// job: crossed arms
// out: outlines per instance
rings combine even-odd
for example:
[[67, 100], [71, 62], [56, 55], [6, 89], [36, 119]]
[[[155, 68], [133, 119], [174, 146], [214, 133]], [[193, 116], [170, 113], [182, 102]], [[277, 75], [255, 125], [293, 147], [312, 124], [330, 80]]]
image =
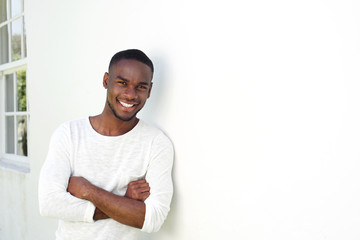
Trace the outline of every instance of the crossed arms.
[[150, 188], [148, 183], [144, 179], [136, 181], [130, 182], [124, 197], [119, 196], [95, 186], [82, 177], [70, 177], [67, 191], [77, 198], [87, 200], [93, 203], [96, 207], [93, 218], [95, 220], [99, 220], [109, 218], [109, 217], [126, 225], [138, 228], [142, 228], [145, 218], [145, 206], [144, 201], [150, 196]]
[[54, 133], [50, 142], [49, 151], [45, 162], [41, 170], [39, 181], [39, 203], [40, 215], [55, 218], [69, 222], [75, 222], [92, 223], [97, 220], [110, 218], [124, 224], [139, 228], [145, 232], [154, 232], [159, 230], [169, 212], [173, 189], [171, 176], [173, 157], [173, 149], [170, 141], [166, 138], [160, 136], [154, 140], [156, 146], [152, 148], [149, 158], [150, 160], [146, 168], [146, 172], [145, 179], [128, 183], [126, 194], [119, 196], [118, 191], [113, 192], [113, 187], [106, 185], [99, 187], [93, 183], [82, 177], [74, 177], [74, 161], [70, 136], [69, 127], [65, 125], [61, 127]]

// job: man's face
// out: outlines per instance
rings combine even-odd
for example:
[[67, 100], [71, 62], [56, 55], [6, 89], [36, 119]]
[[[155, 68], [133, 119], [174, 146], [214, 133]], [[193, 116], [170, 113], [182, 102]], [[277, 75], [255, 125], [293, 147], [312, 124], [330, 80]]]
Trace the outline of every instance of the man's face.
[[109, 70], [109, 73], [105, 73], [103, 81], [103, 85], [107, 90], [107, 107], [109, 107], [115, 117], [123, 121], [131, 121], [142, 108], [150, 94], [152, 86], [152, 73], [150, 67], [136, 60], [128, 59], [123, 59], [112, 65]]

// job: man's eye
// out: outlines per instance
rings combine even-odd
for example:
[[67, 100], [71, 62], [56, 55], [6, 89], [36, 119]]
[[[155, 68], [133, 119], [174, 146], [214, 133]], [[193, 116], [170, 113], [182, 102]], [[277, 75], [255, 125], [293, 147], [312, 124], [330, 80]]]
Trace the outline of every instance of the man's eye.
[[140, 89], [142, 89], [146, 90], [147, 88], [147, 86], [146, 86], [141, 85], [137, 87]]

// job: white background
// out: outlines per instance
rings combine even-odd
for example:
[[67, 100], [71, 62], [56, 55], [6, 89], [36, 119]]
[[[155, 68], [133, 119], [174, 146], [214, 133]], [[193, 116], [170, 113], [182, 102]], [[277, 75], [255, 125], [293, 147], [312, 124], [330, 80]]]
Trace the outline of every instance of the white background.
[[51, 132], [62, 122], [76, 118], [100, 113], [105, 103], [105, 91], [102, 87], [102, 77], [113, 54], [118, 51], [129, 48], [141, 48], [155, 61], [154, 89], [147, 105], [140, 115], [145, 120], [163, 129], [174, 142], [176, 153], [174, 169], [175, 192], [171, 211], [165, 224], [159, 234], [141, 234], [141, 239], [192, 240], [204, 239], [285, 240], [317, 240], [360, 239], [360, 174], [360, 84], [359, 80], [360, 48], [360, 5], [358, 1], [341, 0], [267, 1], [165, 1], [160, 0], [98, 1], [28, 0], [26, 7], [28, 43], [28, 81], [30, 101], [30, 150], [31, 172], [26, 178], [26, 211], [24, 239], [53, 239], [56, 222], [38, 216], [36, 191], [38, 174], [45, 157]]

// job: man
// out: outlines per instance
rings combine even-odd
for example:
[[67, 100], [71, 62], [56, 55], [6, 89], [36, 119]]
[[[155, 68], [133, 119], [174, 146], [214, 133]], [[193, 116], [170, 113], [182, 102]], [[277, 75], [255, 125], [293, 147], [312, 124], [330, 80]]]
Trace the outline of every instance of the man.
[[173, 148], [169, 139], [159, 130], [138, 119], [136, 115], [141, 110], [150, 94], [154, 69], [151, 61], [142, 51], [133, 49], [116, 53], [110, 61], [108, 72], [104, 74], [103, 85], [107, 92], [106, 104], [103, 111], [100, 115], [67, 122], [61, 125], [54, 133], [51, 139], [47, 157], [41, 171], [39, 182], [39, 203], [41, 215], [60, 219], [55, 239], [63, 240], [92, 239], [137, 239], [138, 232], [137, 228], [147, 232], [158, 231], [165, 219], [169, 210], [173, 190], [171, 176], [173, 157]]

